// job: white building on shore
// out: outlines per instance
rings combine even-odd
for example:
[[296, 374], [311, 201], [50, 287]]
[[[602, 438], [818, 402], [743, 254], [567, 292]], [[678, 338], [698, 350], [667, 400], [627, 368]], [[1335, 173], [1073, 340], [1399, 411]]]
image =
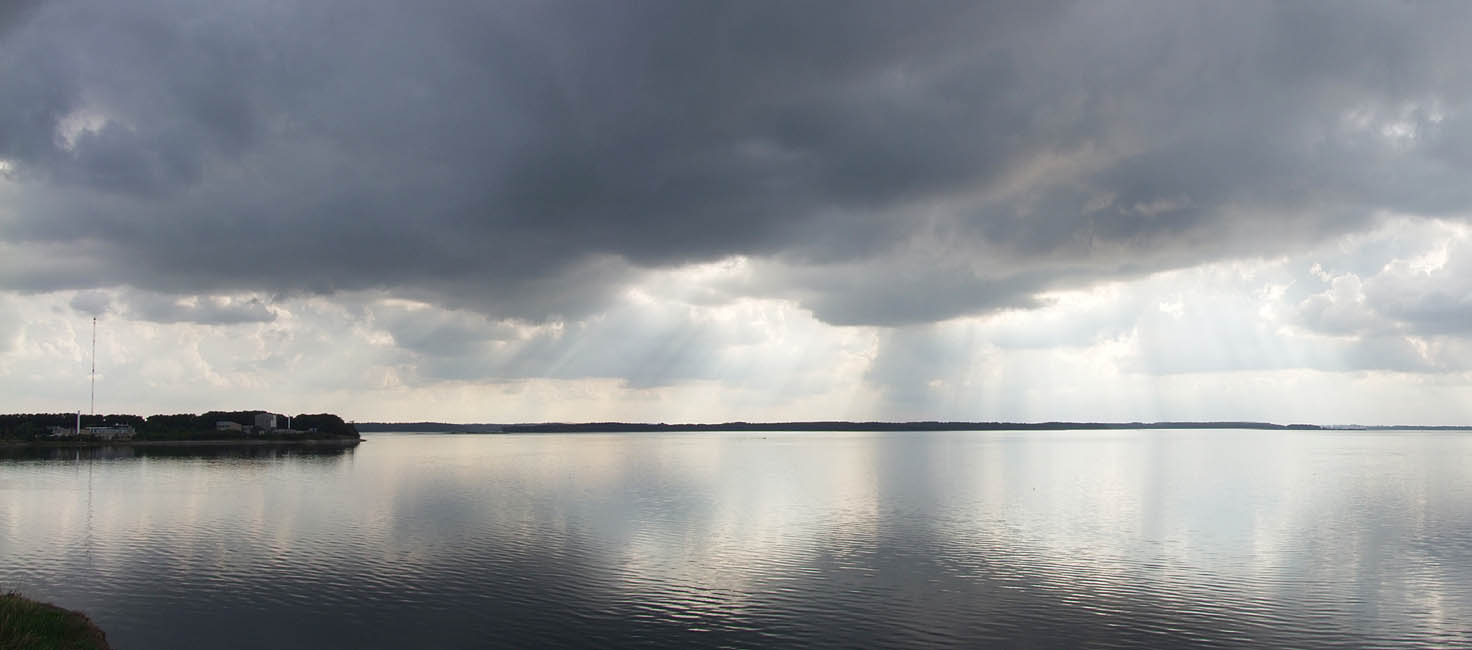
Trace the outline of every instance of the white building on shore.
[[114, 425], [95, 427], [87, 427], [82, 430], [83, 435], [105, 440], [123, 440], [132, 439], [136, 434], [134, 427], [125, 424], [121, 425], [115, 424]]

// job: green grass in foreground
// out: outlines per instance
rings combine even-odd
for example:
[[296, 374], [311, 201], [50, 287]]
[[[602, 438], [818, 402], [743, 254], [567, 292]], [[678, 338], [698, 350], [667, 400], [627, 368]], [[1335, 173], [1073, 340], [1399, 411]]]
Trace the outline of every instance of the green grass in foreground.
[[0, 650], [106, 650], [108, 646], [103, 633], [82, 614], [24, 598], [14, 593], [0, 594]]

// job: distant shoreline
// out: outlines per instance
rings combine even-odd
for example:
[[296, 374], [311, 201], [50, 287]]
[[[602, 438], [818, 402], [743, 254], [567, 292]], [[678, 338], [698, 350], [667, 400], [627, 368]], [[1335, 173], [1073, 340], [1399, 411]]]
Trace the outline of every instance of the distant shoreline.
[[460, 434], [537, 433], [705, 432], [732, 431], [767, 432], [790, 431], [1043, 431], [1100, 430], [1152, 430], [1175, 429], [1210, 430], [1240, 429], [1255, 430], [1371, 431], [1421, 430], [1432, 431], [1472, 431], [1470, 425], [1442, 426], [1388, 425], [1374, 426], [1347, 425], [1281, 424], [1258, 422], [1137, 422], [1119, 423], [1097, 422], [1051, 422], [1033, 423], [942, 421], [885, 422], [809, 421], [805, 422], [731, 422], [711, 424], [695, 423], [639, 423], [617, 422], [482, 424], [426, 422], [387, 423], [379, 422], [357, 423], [356, 427], [362, 432], [408, 432]]
[[209, 446], [338, 446], [345, 447], [358, 445], [362, 439], [346, 438], [335, 439], [310, 439], [288, 440], [253, 439], [168, 440], [96, 440], [80, 441], [44, 440], [30, 441], [0, 440], [0, 448], [87, 448], [128, 446], [133, 447], [186, 447]]

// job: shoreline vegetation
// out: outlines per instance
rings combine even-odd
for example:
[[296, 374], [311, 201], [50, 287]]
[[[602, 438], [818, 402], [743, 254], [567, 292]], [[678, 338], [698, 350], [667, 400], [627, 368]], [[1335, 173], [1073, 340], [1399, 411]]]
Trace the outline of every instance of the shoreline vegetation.
[[636, 423], [622, 422], [479, 424], [428, 422], [369, 422], [356, 424], [358, 430], [365, 432], [413, 432], [459, 434], [534, 433], [710, 432], [869, 431], [1030, 431], [1200, 429], [1301, 430], [1357, 430], [1374, 431], [1421, 430], [1472, 431], [1472, 426], [1430, 426], [1396, 425], [1381, 426], [1290, 424], [1238, 421], [1096, 422], [1072, 422], [1060, 421], [1035, 423], [946, 421], [879, 422], [873, 421], [818, 421], [758, 423], [740, 421], [721, 423]]
[[180, 414], [141, 416], [128, 414], [80, 415], [71, 413], [0, 414], [0, 447], [59, 447], [248, 445], [253, 446], [304, 445], [352, 446], [362, 441], [355, 425], [334, 414], [301, 414], [289, 417], [264, 411], [210, 411], [202, 414]]
[[35, 448], [84, 448], [107, 447], [188, 447], [220, 446], [225, 447], [248, 446], [324, 446], [332, 447], [355, 446], [362, 442], [361, 438], [299, 439], [228, 438], [224, 439], [170, 440], [39, 440], [27, 441], [0, 439], [0, 448], [20, 447]]
[[0, 594], [0, 650], [110, 650], [105, 635], [85, 614], [26, 598], [14, 592]]

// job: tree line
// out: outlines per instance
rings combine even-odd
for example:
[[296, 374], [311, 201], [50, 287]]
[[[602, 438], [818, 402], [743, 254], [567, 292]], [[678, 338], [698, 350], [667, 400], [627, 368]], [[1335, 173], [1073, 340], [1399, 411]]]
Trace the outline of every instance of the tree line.
[[[82, 428], [121, 425], [133, 426], [137, 439], [171, 440], [196, 439], [227, 439], [241, 436], [240, 432], [216, 431], [216, 422], [233, 422], [248, 428], [254, 424], [256, 415], [266, 411], [210, 411], [200, 414], [159, 414], [145, 417], [131, 414], [81, 415]], [[77, 415], [73, 413], [30, 413], [26, 414], [0, 414], [0, 439], [35, 440], [50, 435], [50, 427], [61, 427], [71, 430], [77, 425]], [[333, 414], [301, 414], [290, 417], [292, 430], [308, 433], [298, 434], [277, 433], [275, 437], [359, 438], [359, 433], [354, 425]], [[277, 426], [284, 429], [288, 420], [285, 415], [277, 414]]]

